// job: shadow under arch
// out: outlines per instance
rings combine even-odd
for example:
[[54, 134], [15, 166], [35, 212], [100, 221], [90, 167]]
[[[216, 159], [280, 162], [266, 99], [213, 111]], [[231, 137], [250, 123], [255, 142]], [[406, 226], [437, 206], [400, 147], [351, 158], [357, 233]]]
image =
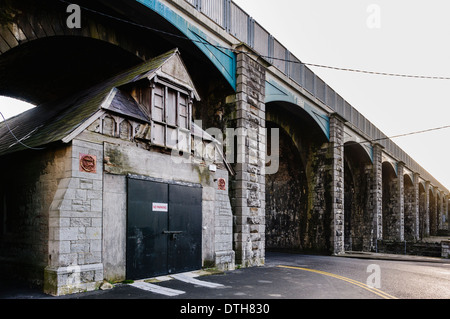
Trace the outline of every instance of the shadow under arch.
[[[311, 116], [302, 109], [295, 110], [296, 105], [278, 101], [266, 103], [266, 127], [269, 133], [272, 129], [279, 129], [279, 170], [274, 174], [266, 174], [266, 250], [283, 250], [326, 253], [330, 252], [331, 224], [331, 197], [328, 187], [331, 178], [325, 167], [329, 165], [327, 156], [331, 150], [326, 135]], [[271, 139], [267, 138], [267, 149], [272, 151]]]
[[429, 233], [430, 237], [435, 235], [437, 230], [436, 225], [437, 208], [436, 201], [436, 195], [437, 197], [436, 191], [433, 186], [430, 185], [428, 192], [429, 200], [429, 208], [428, 221]]
[[415, 199], [416, 195], [415, 191], [414, 182], [410, 175], [405, 173], [403, 178], [404, 182], [404, 239], [408, 241], [413, 241], [418, 239], [416, 229], [418, 221], [416, 217], [416, 204], [415, 206], [416, 201]]
[[399, 189], [397, 173], [392, 163], [388, 161], [383, 161], [382, 166], [382, 210], [383, 240], [395, 240], [399, 239], [398, 235], [399, 231], [400, 216], [398, 199], [399, 195]]
[[[63, 97], [106, 79], [145, 60], [159, 55], [177, 47], [182, 53], [182, 57], [195, 82], [206, 74], [215, 79], [220, 77], [222, 82], [227, 82], [229, 89], [234, 89], [236, 63], [235, 54], [224, 50], [211, 53], [212, 47], [192, 41], [203, 35], [201, 31], [159, 1], [146, 2], [134, 1], [111, 2], [100, 0], [95, 1], [83, 0], [76, 2], [81, 8], [81, 27], [71, 29], [65, 24], [69, 14], [66, 10], [69, 3], [63, 1], [53, 0], [37, 3], [31, 0], [8, 1], [9, 10], [15, 14], [11, 20], [0, 19], [0, 39], [5, 40], [0, 42], [0, 95], [17, 98], [36, 105]], [[63, 88], [61, 83], [66, 84]]]
[[419, 182], [419, 239], [422, 239], [428, 235], [428, 230], [427, 211], [427, 193], [425, 190], [425, 183], [423, 182]]
[[442, 195], [440, 191], [440, 190], [437, 189], [436, 192], [436, 206], [435, 210], [436, 212], [431, 224], [432, 233], [433, 235], [437, 235], [439, 232], [439, 231], [441, 224], [442, 218], [441, 220], [442, 210]]
[[84, 37], [73, 37], [55, 36], [27, 42], [8, 51], [0, 56], [0, 68], [2, 72], [0, 79], [0, 94], [25, 101], [35, 105], [39, 105], [65, 97], [90, 87], [142, 61], [139, 57], [119, 47], [103, 41]]
[[371, 230], [373, 226], [373, 217], [369, 208], [370, 202], [370, 187], [373, 170], [372, 162], [370, 156], [360, 143], [348, 142], [344, 144], [344, 246], [345, 250], [362, 251], [369, 251], [373, 249], [374, 245]]

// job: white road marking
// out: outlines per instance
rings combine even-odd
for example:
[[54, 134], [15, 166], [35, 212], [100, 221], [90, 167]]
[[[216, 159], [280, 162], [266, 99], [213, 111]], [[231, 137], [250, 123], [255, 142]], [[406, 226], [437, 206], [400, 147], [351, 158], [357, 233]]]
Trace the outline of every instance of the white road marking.
[[[196, 279], [193, 277], [198, 277], [197, 273], [191, 272], [186, 273], [178, 274], [157, 277], [153, 279], [160, 281], [164, 281], [173, 279], [181, 281], [187, 283], [209, 288], [219, 288], [224, 287], [224, 285], [216, 283], [209, 282]], [[177, 290], [164, 287], [154, 284], [143, 281], [137, 281], [133, 283], [132, 282], [131, 286], [147, 291], [155, 293], [162, 294], [168, 296], [175, 296], [186, 293], [185, 291]]]
[[172, 274], [174, 275], [170, 275], [170, 277], [174, 278], [174, 279], [200, 286], [211, 288], [216, 288], [223, 287], [223, 285], [221, 284], [203, 281], [196, 279], [190, 276], [188, 276], [184, 274]]
[[186, 293], [184, 292], [186, 291], [176, 290], [152, 284], [145, 282], [139, 281], [131, 284], [131, 286], [144, 290], [159, 294], [162, 294], [168, 296], [175, 296]]

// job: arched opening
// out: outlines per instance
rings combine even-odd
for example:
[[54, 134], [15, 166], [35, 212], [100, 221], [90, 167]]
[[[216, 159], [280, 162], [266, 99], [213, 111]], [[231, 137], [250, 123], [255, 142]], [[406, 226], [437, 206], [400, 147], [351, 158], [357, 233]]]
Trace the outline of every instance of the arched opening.
[[436, 228], [435, 235], [438, 235], [442, 222], [442, 199], [441, 194], [439, 190], [436, 190], [437, 195], [436, 196], [436, 207], [435, 228]]
[[0, 78], [0, 94], [20, 99], [38, 105], [62, 98], [88, 88], [114, 75], [120, 71], [142, 62], [137, 56], [118, 47], [106, 42], [89, 38], [77, 37], [49, 37], [27, 42], [8, 51], [0, 56], [0, 68], [2, 76]]
[[371, 216], [369, 208], [370, 186], [370, 182], [372, 175], [372, 166], [371, 161], [367, 153], [360, 144], [352, 142], [347, 142], [344, 147], [344, 240], [345, 250], [364, 251], [369, 251], [372, 246], [371, 228], [373, 225], [373, 216]]
[[437, 218], [437, 210], [436, 195], [431, 188], [433, 186], [430, 186], [429, 193], [429, 228], [430, 234], [431, 236], [435, 236], [437, 232], [437, 226], [436, 222]]
[[416, 195], [413, 181], [409, 174], [404, 174], [404, 239], [408, 241], [412, 241], [417, 240], [416, 227], [417, 222], [416, 217]]
[[399, 222], [400, 224], [399, 215], [399, 191], [398, 178], [393, 166], [390, 162], [382, 162], [382, 212], [383, 234], [383, 240], [394, 240], [398, 239], [397, 235], [399, 234]]
[[427, 201], [425, 187], [423, 183], [419, 183], [419, 238], [421, 239], [425, 237], [426, 237], [427, 231], [427, 217], [426, 219], [427, 211]]
[[[277, 126], [271, 122], [267, 122], [266, 126], [268, 130], [279, 128], [279, 164], [277, 173], [266, 176], [266, 241], [266, 249], [285, 249], [302, 250], [305, 246], [305, 237], [307, 221], [308, 191], [308, 185], [306, 177], [306, 169], [298, 150], [285, 130]], [[272, 149], [271, 139], [268, 139], [268, 149]]]
[[[8, 1], [6, 11], [13, 13], [10, 19], [4, 19], [0, 15], [0, 37], [2, 41], [0, 47], [0, 94], [25, 100], [37, 105], [74, 93], [110, 77], [115, 74], [143, 61], [169, 51], [177, 47], [183, 55], [183, 60], [197, 84], [197, 77], [204, 78], [205, 68], [210, 70], [211, 79], [223, 78], [223, 65], [215, 65], [217, 55], [230, 56], [227, 62], [234, 61], [232, 52], [224, 53], [218, 50], [213, 54], [188, 38], [187, 34], [191, 36], [195, 33], [187, 27], [189, 23], [176, 14], [166, 14], [169, 10], [163, 5], [154, 10], [152, 6], [135, 1], [126, 2], [84, 1], [77, 2], [82, 8], [80, 28], [70, 28], [65, 24], [69, 15], [66, 11], [68, 4], [57, 0], [48, 1], [38, 5], [32, 1]], [[174, 22], [170, 19], [179, 19]]]
[[[329, 252], [331, 248], [330, 240], [331, 234], [331, 199], [329, 186], [331, 179], [331, 173], [326, 168], [330, 167], [328, 154], [330, 150], [326, 136], [314, 120], [302, 109], [297, 106], [282, 102], [271, 102], [266, 104], [266, 127], [270, 130], [274, 128], [279, 130], [279, 145], [280, 149], [279, 168], [275, 174], [266, 174], [266, 250], [291, 250], [309, 252]], [[274, 148], [269, 137], [267, 141], [269, 151]]]

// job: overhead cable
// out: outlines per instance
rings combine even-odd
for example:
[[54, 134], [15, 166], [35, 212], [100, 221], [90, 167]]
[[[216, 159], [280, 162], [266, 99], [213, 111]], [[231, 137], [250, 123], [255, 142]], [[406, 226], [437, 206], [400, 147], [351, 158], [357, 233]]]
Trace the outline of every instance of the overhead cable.
[[[258, 53], [238, 50], [222, 46], [198, 39], [191, 39], [186, 36], [172, 33], [159, 29], [147, 26], [121, 18], [117, 17], [89, 8], [82, 6], [79, 7], [85, 10], [121, 22], [129, 24], [137, 27], [142, 28], [168, 36], [196, 43], [202, 44], [206, 46], [211, 46], [217, 49], [225, 50], [229, 50], [235, 53], [243, 53], [253, 55], [269, 61], [274, 60], [295, 64], [301, 64], [314, 67], [323, 68], [341, 71], [367, 74], [384, 76], [409, 78], [439, 80], [450, 80], [450, 77], [406, 74], [382, 72], [363, 70], [359, 69], [347, 68], [318, 64], [301, 62], [301, 61], [262, 55]], [[58, 0], [61, 2], [67, 4], [72, 4], [65, 0]]]

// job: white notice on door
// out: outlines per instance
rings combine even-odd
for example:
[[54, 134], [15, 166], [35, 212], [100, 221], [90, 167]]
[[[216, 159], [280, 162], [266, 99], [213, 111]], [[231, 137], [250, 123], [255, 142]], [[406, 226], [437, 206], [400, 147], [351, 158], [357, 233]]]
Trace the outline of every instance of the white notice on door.
[[168, 204], [166, 203], [152, 203], [152, 211], [159, 212], [168, 212]]

